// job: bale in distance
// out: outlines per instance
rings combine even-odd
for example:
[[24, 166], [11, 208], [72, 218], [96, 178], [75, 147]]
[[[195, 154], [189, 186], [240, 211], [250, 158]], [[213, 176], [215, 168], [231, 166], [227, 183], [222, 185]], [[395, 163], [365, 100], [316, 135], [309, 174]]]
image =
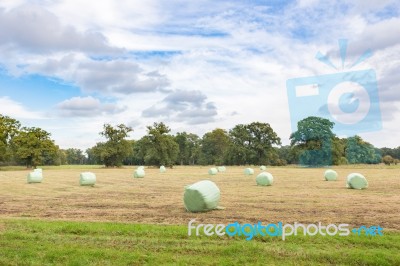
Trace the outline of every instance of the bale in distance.
[[273, 182], [273, 178], [272, 174], [271, 174], [267, 172], [263, 172], [258, 175], [257, 174], [256, 181], [257, 185], [262, 186], [271, 186]]
[[143, 166], [139, 166], [138, 165], [137, 170], [144, 170], [146, 168]]
[[328, 181], [335, 181], [337, 180], [337, 176], [338, 176], [337, 172], [331, 169], [329, 169], [325, 171], [324, 176], [325, 180]]
[[217, 168], [211, 168], [208, 170], [208, 174], [211, 175], [216, 175], [218, 172]]
[[142, 169], [136, 169], [134, 172], [134, 173], [133, 177], [136, 178], [143, 178], [145, 177], [145, 173], [144, 169], [140, 168]]
[[27, 177], [27, 183], [41, 183], [43, 179], [43, 177], [42, 172], [37, 171], [33, 171], [29, 173]]
[[166, 172], [166, 169], [164, 165], [163, 165], [161, 166], [160, 167], [160, 173], [162, 173]]
[[225, 172], [226, 171], [226, 167], [224, 166], [220, 166], [218, 167], [217, 168], [218, 172]]
[[244, 169], [244, 174], [247, 175], [253, 175], [254, 174], [254, 170], [251, 168], [248, 168]]
[[260, 170], [263, 171], [265, 171], [267, 169], [265, 165], [261, 165], [263, 166], [260, 166]]
[[346, 186], [349, 188], [354, 189], [364, 189], [368, 187], [368, 182], [367, 180], [362, 174], [358, 173], [350, 173], [347, 178], [347, 182]]
[[184, 197], [183, 198], [185, 207], [187, 211], [192, 212], [202, 212], [212, 210], [217, 208], [220, 200], [220, 191], [216, 184], [209, 180], [203, 180], [190, 185], [185, 187]]
[[90, 172], [82, 172], [80, 175], [80, 185], [83, 186], [94, 186], [96, 182], [96, 175], [94, 173]]

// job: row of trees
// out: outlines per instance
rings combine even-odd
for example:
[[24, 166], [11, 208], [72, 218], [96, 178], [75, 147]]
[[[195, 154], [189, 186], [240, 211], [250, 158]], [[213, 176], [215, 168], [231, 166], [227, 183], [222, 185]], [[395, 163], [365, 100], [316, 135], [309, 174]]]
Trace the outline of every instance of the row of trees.
[[115, 126], [106, 123], [100, 133], [107, 141], [98, 143], [84, 152], [79, 149], [72, 149], [61, 150], [50, 138], [50, 134], [42, 129], [22, 127], [18, 121], [9, 117], [0, 115], [0, 162], [4, 164], [22, 164], [28, 167], [44, 164], [103, 164], [109, 167], [117, 167], [123, 165], [162, 165], [171, 166], [175, 164], [188, 165], [241, 165], [250, 164], [259, 165], [263, 164], [268, 165], [303, 164], [312, 166], [366, 163], [373, 164], [382, 162], [397, 163], [400, 156], [400, 149], [376, 148], [358, 136], [346, 138], [338, 138], [332, 131], [334, 124], [329, 120], [317, 117], [309, 117], [299, 122], [297, 131], [290, 135], [291, 144], [287, 146], [281, 146], [281, 140], [268, 123], [255, 122], [248, 124], [240, 124], [228, 131], [218, 128], [200, 137], [193, 133], [181, 132], [171, 136], [169, 127], [163, 123], [155, 123], [147, 128], [147, 134], [138, 140], [128, 140], [128, 135], [133, 129], [123, 124]]

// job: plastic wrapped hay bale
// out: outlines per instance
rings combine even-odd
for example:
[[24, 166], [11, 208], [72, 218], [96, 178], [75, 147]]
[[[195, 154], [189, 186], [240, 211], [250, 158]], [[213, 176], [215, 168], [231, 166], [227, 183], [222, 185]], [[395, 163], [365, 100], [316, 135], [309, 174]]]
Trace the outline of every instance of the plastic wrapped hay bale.
[[244, 174], [247, 175], [253, 175], [254, 174], [254, 170], [251, 168], [247, 168], [244, 170]]
[[137, 170], [144, 170], [145, 169], [144, 166], [139, 166], [138, 165]]
[[256, 181], [257, 185], [264, 186], [271, 186], [273, 182], [273, 178], [272, 174], [271, 174], [267, 172], [262, 172], [256, 177]]
[[43, 177], [42, 172], [36, 171], [32, 171], [34, 172], [30, 172], [27, 177], [27, 183], [41, 183], [43, 179]]
[[333, 181], [337, 180], [337, 176], [338, 176], [337, 172], [331, 169], [329, 169], [325, 171], [324, 176], [325, 180], [328, 181]]
[[184, 204], [187, 211], [192, 212], [200, 212], [212, 210], [217, 208], [220, 200], [220, 190], [214, 182], [207, 180], [203, 180], [190, 185], [185, 187], [184, 198]]
[[160, 173], [162, 173], [166, 172], [166, 169], [164, 165], [163, 165], [161, 166], [160, 167]]
[[208, 174], [211, 175], [216, 175], [218, 172], [217, 168], [211, 168], [208, 170]]
[[364, 189], [368, 187], [368, 182], [364, 176], [362, 174], [358, 173], [352, 173], [348, 175], [347, 180], [347, 184], [346, 184], [348, 188], [357, 189]]
[[225, 172], [226, 171], [226, 167], [224, 166], [220, 166], [217, 168], [218, 172]]
[[260, 170], [263, 171], [265, 171], [267, 169], [266, 166], [262, 165], [261, 167], [260, 165]]
[[96, 182], [96, 175], [94, 173], [90, 172], [82, 172], [80, 175], [80, 185], [83, 186], [94, 186]]
[[145, 177], [145, 173], [144, 169], [138, 169], [134, 171], [134, 178], [143, 178]]

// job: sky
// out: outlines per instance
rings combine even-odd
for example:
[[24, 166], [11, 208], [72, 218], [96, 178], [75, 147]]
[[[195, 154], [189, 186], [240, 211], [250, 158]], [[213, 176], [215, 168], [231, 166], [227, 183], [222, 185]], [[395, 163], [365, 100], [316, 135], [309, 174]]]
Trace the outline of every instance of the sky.
[[[349, 94], [348, 107], [341, 110], [347, 113], [362, 111], [362, 107], [374, 107], [365, 113], [366, 121], [378, 122], [378, 127], [368, 124], [360, 133], [355, 120], [355, 132], [377, 147], [399, 147], [400, 123], [400, 6], [398, 1], [381, 0], [329, 1], [307, 0], [291, 1], [221, 0], [217, 1], [205, 0], [190, 1], [178, 0], [163, 1], [157, 0], [104, 0], [92, 1], [62, 0], [0, 0], [0, 113], [17, 119], [25, 126], [42, 128], [51, 133], [52, 137], [61, 148], [79, 148], [84, 150], [103, 140], [99, 133], [106, 122], [115, 125], [123, 123], [134, 128], [129, 138], [138, 139], [146, 134], [146, 126], [162, 121], [172, 129], [171, 133], [186, 131], [200, 135], [217, 128], [230, 129], [237, 125], [257, 121], [269, 123], [285, 145], [290, 143], [289, 137], [296, 124], [296, 115], [305, 113], [308, 103], [292, 99], [286, 81], [293, 79], [329, 75], [341, 75], [350, 71], [372, 70], [375, 74], [371, 85], [376, 94], [365, 106], [362, 98], [364, 94]], [[325, 108], [333, 119], [337, 118], [330, 107], [333, 103], [318, 95], [308, 102], [321, 107], [315, 115]], [[369, 57], [359, 64], [352, 66], [366, 51], [370, 51]], [[340, 53], [339, 41], [348, 40], [344, 55]], [[316, 58], [317, 54], [331, 62], [334, 67]], [[333, 84], [326, 90], [335, 90], [337, 85]], [[338, 136], [349, 136], [338, 130]], [[361, 95], [359, 100], [353, 95]]]

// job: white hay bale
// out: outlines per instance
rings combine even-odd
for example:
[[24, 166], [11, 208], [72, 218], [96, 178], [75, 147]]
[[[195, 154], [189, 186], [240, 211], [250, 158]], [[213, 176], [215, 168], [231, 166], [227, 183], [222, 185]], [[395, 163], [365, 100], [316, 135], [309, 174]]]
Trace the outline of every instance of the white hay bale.
[[144, 170], [146, 168], [143, 166], [139, 166], [138, 165], [137, 170]]
[[368, 187], [368, 182], [367, 180], [362, 174], [358, 173], [352, 173], [348, 175], [347, 180], [346, 186], [349, 188], [354, 189], [364, 189]]
[[80, 185], [83, 186], [94, 186], [96, 182], [96, 175], [94, 173], [90, 172], [82, 172], [80, 175]]
[[160, 166], [160, 173], [162, 173], [166, 172], [166, 170], [165, 166], [161, 165], [163, 166]]
[[217, 168], [211, 168], [208, 170], [208, 174], [211, 175], [216, 175], [218, 172]]
[[244, 174], [247, 175], [253, 175], [254, 174], [254, 170], [251, 168], [248, 168], [244, 169]]
[[272, 174], [271, 174], [267, 172], [263, 172], [258, 175], [257, 174], [256, 181], [257, 185], [264, 186], [271, 186], [273, 182], [273, 178]]
[[220, 166], [218, 167], [217, 168], [218, 172], [225, 172], [226, 171], [226, 167], [224, 166]]
[[41, 183], [43, 179], [43, 177], [42, 172], [37, 171], [33, 171], [29, 173], [27, 177], [27, 183]]
[[336, 181], [338, 176], [337, 172], [331, 169], [329, 169], [324, 172], [324, 177], [326, 181]]
[[265, 171], [267, 169], [265, 165], [261, 165], [263, 166], [260, 166], [260, 170], [263, 171]]
[[214, 182], [207, 180], [203, 180], [190, 185], [185, 187], [184, 197], [183, 198], [185, 207], [187, 211], [192, 212], [200, 212], [212, 210], [218, 207], [220, 199], [220, 190]]
[[145, 173], [144, 169], [138, 169], [134, 171], [134, 173], [133, 177], [136, 178], [143, 178], [145, 177]]

